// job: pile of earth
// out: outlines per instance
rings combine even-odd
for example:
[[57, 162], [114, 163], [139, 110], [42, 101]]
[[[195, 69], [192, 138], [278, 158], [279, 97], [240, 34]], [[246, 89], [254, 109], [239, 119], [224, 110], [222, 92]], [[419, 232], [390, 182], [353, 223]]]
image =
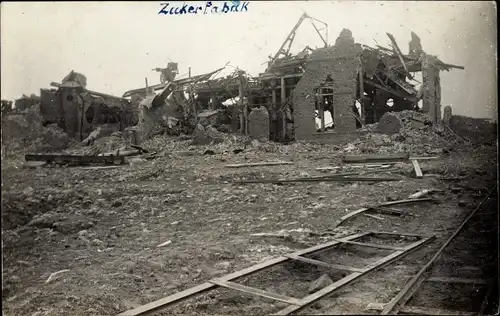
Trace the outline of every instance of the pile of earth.
[[2, 115], [2, 146], [7, 154], [14, 154], [30, 152], [48, 152], [57, 151], [68, 147], [71, 143], [70, 137], [60, 128], [55, 123], [47, 126], [43, 126], [43, 117], [41, 113], [39, 103], [22, 112], [11, 113], [7, 115]]

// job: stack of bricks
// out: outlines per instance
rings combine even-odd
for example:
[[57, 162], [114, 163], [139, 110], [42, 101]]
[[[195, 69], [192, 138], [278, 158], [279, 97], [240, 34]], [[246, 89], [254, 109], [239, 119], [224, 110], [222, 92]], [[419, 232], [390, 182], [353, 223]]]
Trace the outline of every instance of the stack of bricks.
[[319, 86], [323, 84], [328, 76], [333, 79], [333, 91], [334, 95], [333, 99], [335, 131], [340, 133], [356, 131], [356, 122], [353, 114], [353, 107], [355, 103], [357, 82], [356, 80], [359, 64], [359, 57], [362, 51], [361, 45], [355, 43], [349, 30], [344, 29], [341, 33], [334, 46], [317, 49], [312, 53], [306, 66], [306, 69], [300, 81], [295, 88], [293, 101], [294, 107], [294, 117], [295, 139], [300, 140], [308, 139], [316, 132], [315, 125], [315, 91]]

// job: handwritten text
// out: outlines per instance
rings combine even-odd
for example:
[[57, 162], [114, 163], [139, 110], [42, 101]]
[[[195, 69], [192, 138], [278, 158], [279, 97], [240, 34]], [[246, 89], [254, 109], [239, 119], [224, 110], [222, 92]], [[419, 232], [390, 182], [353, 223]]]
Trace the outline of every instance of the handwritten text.
[[204, 14], [240, 12], [244, 12], [248, 11], [248, 6], [249, 2], [234, 1], [224, 2], [223, 5], [217, 5], [208, 0], [204, 5], [191, 5], [187, 3], [183, 3], [182, 5], [172, 4], [167, 2], [165, 3], [161, 3], [161, 8], [158, 14], [161, 15], [176, 15], [197, 14], [201, 13]]

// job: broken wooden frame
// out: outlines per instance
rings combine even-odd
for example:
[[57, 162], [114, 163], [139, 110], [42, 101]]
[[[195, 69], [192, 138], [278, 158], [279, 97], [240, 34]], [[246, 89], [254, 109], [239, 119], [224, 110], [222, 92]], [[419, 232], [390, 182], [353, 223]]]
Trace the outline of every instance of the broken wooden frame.
[[[159, 310], [190, 297], [218, 287], [223, 287], [258, 296], [290, 304], [290, 306], [273, 315], [287, 315], [304, 308], [360, 278], [397, 260], [420, 248], [431, 241], [434, 237], [424, 237], [412, 234], [405, 234], [385, 232], [366, 232], [356, 234], [298, 251], [288, 255], [278, 257], [230, 274], [222, 277], [216, 278], [197, 286], [130, 310], [123, 312], [117, 316], [122, 316], [145, 315]], [[294, 298], [246, 286], [232, 282], [239, 278], [247, 276], [267, 268], [286, 262], [293, 261], [293, 260], [351, 272], [349, 275], [318, 291], [301, 299]], [[357, 268], [341, 265], [337, 265], [303, 257], [304, 255], [322, 252], [344, 243], [354, 242], [359, 238], [374, 235], [392, 235], [414, 237], [419, 237], [419, 240], [407, 246], [399, 248], [390, 247], [396, 251], [373, 263], [362, 268]], [[373, 247], [387, 249], [388, 246], [356, 242], [357, 246]]]
[[91, 155], [87, 156], [83, 155], [61, 155], [39, 154], [28, 154], [24, 156], [26, 161], [43, 161], [49, 163], [55, 162], [58, 163], [65, 163], [84, 164], [93, 163], [116, 164], [114, 163], [125, 164], [125, 156], [95, 156]]
[[487, 195], [462, 223], [459, 226], [455, 231], [438, 250], [435, 254], [404, 287], [389, 303], [385, 305], [380, 315], [395, 315], [402, 311], [406, 304], [417, 291], [427, 278], [427, 273], [426, 273], [439, 257], [443, 251], [453, 240], [465, 226], [467, 223], [478, 211], [491, 194], [496, 191], [497, 184], [491, 189]]

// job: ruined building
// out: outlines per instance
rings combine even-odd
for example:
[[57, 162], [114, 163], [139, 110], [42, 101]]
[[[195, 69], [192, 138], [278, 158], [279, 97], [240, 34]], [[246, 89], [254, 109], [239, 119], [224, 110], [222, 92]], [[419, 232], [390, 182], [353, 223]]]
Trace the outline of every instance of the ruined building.
[[[343, 29], [332, 46], [328, 44], [328, 34], [322, 34], [314, 23], [323, 23], [328, 30], [328, 24], [312, 18], [304, 13], [285, 40], [276, 54], [268, 62], [267, 69], [255, 78], [238, 69], [224, 78], [213, 79], [224, 67], [205, 74], [192, 76], [189, 70], [189, 78], [177, 79], [178, 64], [170, 62], [167, 67], [152, 69], [161, 73], [159, 84], [144, 87], [125, 92], [122, 97], [111, 96], [86, 89], [86, 77], [73, 71], [60, 83], [52, 83], [57, 89], [41, 89], [41, 110], [47, 124], [56, 123], [71, 136], [79, 140], [84, 140], [95, 127], [105, 124], [110, 125], [128, 135], [133, 134], [134, 141], [139, 143], [152, 136], [155, 126], [162, 125], [178, 132], [190, 133], [198, 123], [205, 125], [227, 125], [224, 129], [274, 141], [301, 140], [344, 140], [351, 137], [356, 138], [357, 130], [367, 124], [377, 123], [385, 113], [391, 111], [414, 110], [428, 113], [433, 124], [441, 121], [441, 102], [440, 71], [463, 67], [443, 63], [437, 57], [426, 54], [418, 36], [412, 31], [408, 55], [403, 54], [392, 35], [387, 32], [392, 48], [379, 47], [375, 48], [357, 43], [350, 30]], [[306, 48], [297, 54], [290, 54], [290, 48], [298, 28], [304, 20], [310, 20], [325, 46], [316, 49]], [[413, 78], [416, 72], [422, 72], [422, 80], [419, 90]], [[329, 113], [333, 121], [329, 127], [325, 123], [325, 113]], [[267, 137], [258, 132], [259, 126], [263, 126]], [[224, 105], [227, 100], [238, 100], [229, 105]], [[420, 100], [423, 105], [421, 109], [418, 105]], [[321, 123], [316, 125], [317, 117]]]

